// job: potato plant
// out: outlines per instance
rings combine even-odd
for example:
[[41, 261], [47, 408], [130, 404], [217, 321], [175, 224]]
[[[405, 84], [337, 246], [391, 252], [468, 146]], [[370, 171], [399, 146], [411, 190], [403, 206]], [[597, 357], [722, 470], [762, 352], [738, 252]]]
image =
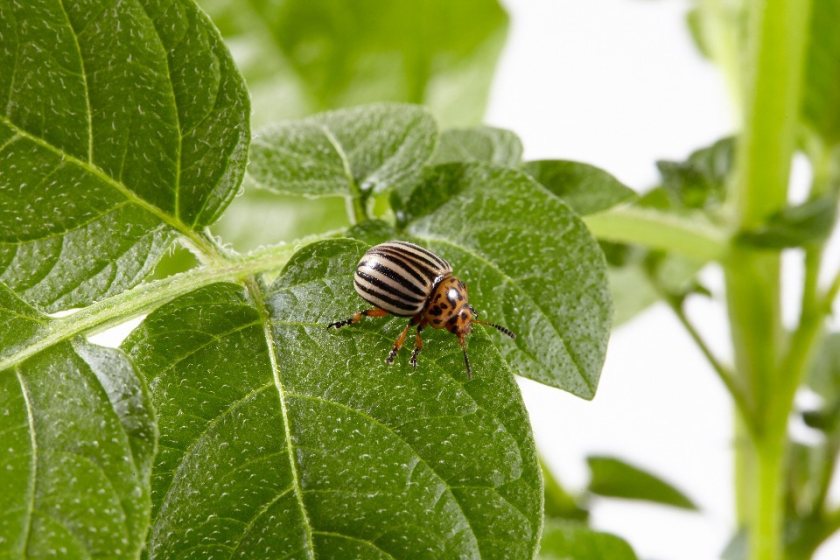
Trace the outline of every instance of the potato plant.
[[[839, 445], [837, 336], [825, 328], [840, 287], [840, 274], [823, 266], [824, 248], [836, 221], [840, 90], [840, 53], [828, 22], [840, 22], [837, 1], [757, 0], [724, 18], [714, 2], [699, 3], [690, 20], [703, 50], [726, 69], [743, 110], [743, 129], [681, 162], [659, 162], [663, 184], [641, 196], [596, 166], [560, 159], [523, 162], [521, 142], [514, 132], [483, 126], [440, 127], [436, 116], [471, 118], [488, 83], [506, 19], [494, 1], [463, 2], [449, 14], [469, 29], [450, 42], [445, 32], [399, 77], [385, 71], [359, 83], [375, 52], [416, 51], [438, 28], [405, 31], [408, 13], [371, 0], [358, 13], [381, 16], [364, 39], [352, 33], [360, 24], [323, 2], [287, 2], [275, 12], [263, 3], [204, 2], [216, 24], [191, 0], [0, 0], [0, 447], [0, 558], [517, 558], [635, 559], [627, 542], [587, 527], [587, 498], [570, 494], [540, 464], [515, 374], [590, 400], [596, 395], [614, 313], [623, 321], [657, 299], [671, 306], [732, 396], [744, 445], [737, 450], [738, 522], [729, 556], [766, 560], [806, 558], [840, 526], [840, 513], [826, 501]], [[372, 319], [337, 332], [326, 326], [365, 307], [353, 289], [353, 270], [369, 246], [395, 238], [422, 245], [450, 262], [481, 315], [516, 332], [515, 341], [477, 327], [467, 340], [474, 377], [467, 378], [459, 345], [448, 332], [428, 329], [420, 365], [413, 369], [404, 350], [391, 367], [383, 361], [405, 319]], [[612, 457], [591, 457], [588, 494], [646, 500], [688, 509], [697, 507], [686, 494], [649, 473]], [[704, 265], [723, 268], [735, 360], [731, 365], [712, 353], [684, 309], [686, 298], [710, 296], [695, 277]], [[307, 224], [308, 234], [284, 241], [241, 210], [225, 224], [225, 212], [243, 190], [255, 213], [322, 207], [326, 218]], [[795, 250], [805, 261], [800, 319], [791, 331], [781, 323], [781, 250]], [[304, 117], [270, 122], [279, 112], [265, 107], [277, 80], [293, 74]], [[808, 154], [815, 172], [807, 202], [788, 204], [789, 163], [797, 149]], [[265, 59], [274, 76], [245, 63], [248, 86], [228, 48], [245, 44], [279, 56]], [[788, 437], [788, 419], [799, 414], [825, 436], [817, 447], [797, 444]], [[338, 48], [313, 65], [305, 51], [325, 18]], [[90, 336], [133, 319], [140, 321], [117, 349], [95, 344]], [[820, 409], [795, 411], [794, 396], [804, 384], [824, 397]], [[440, 96], [432, 74], [451, 78], [452, 99]], [[252, 134], [250, 89], [264, 109]], [[347, 216], [331, 219], [339, 205]]]

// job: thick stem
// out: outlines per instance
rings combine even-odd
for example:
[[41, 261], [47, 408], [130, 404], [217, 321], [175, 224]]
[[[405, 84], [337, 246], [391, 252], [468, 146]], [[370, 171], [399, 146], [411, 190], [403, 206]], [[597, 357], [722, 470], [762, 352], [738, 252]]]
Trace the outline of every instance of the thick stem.
[[757, 456], [754, 500], [751, 514], [752, 520], [749, 537], [751, 559], [780, 559], [782, 555], [782, 535], [781, 528], [783, 524], [782, 493], [781, 481], [784, 473], [784, 440], [774, 436], [757, 440], [755, 452]]
[[[751, 486], [742, 492], [739, 517], [746, 521], [749, 538], [749, 556], [751, 560], [780, 560], [782, 552], [783, 505], [782, 501], [783, 457], [786, 441], [786, 421], [788, 409], [781, 416], [777, 406], [779, 385], [785, 376], [798, 374], [779, 367], [783, 335], [780, 306], [780, 260], [777, 254], [736, 246], [725, 261], [727, 300], [737, 372], [758, 411], [758, 435], [751, 446], [740, 446], [736, 466], [750, 471], [736, 474], [735, 479]], [[746, 76], [743, 89], [744, 125], [739, 139], [733, 196], [736, 222], [740, 229], [753, 229], [786, 205], [791, 161], [795, 143], [805, 42], [810, 4], [809, 0], [753, 0], [750, 5], [749, 41], [746, 61], [751, 73]]]

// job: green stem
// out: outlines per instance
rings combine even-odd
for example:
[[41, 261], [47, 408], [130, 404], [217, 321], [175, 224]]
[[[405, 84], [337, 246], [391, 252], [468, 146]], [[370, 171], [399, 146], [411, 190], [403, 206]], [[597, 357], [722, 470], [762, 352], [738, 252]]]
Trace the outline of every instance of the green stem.
[[320, 237], [314, 237], [298, 243], [275, 246], [237, 258], [231, 258], [162, 279], [140, 285], [132, 289], [93, 304], [65, 317], [50, 321], [44, 329], [33, 338], [26, 341], [26, 346], [15, 350], [0, 359], [0, 371], [7, 370], [51, 346], [83, 333], [91, 334], [150, 311], [171, 300], [213, 283], [227, 281], [240, 281], [255, 274], [279, 269], [286, 264], [293, 253], [303, 245]]
[[838, 272], [829, 287], [824, 297], [821, 302], [821, 305], [824, 312], [831, 313], [833, 304], [840, 292], [840, 272]]
[[725, 366], [718, 360], [687, 316], [681, 303], [670, 301], [671, 297], [665, 299], [681, 323], [705, 357], [731, 396], [743, 422], [749, 433], [754, 433], [755, 427], [753, 413], [742, 388], [738, 386], [734, 373]]
[[[779, 387], [788, 376], [798, 377], [799, 373], [779, 368], [783, 335], [780, 304], [780, 260], [779, 255], [735, 246], [724, 263], [728, 307], [736, 366], [741, 385], [746, 387], [757, 410], [757, 435], [751, 446], [738, 446], [736, 465], [748, 471], [736, 473], [736, 479], [750, 486], [742, 491], [747, 500], [739, 500], [739, 518], [746, 520], [749, 537], [749, 559], [754, 560], [780, 560], [782, 552], [783, 505], [782, 501], [783, 459], [786, 440], [786, 422], [779, 422]], [[742, 230], [754, 229], [786, 205], [790, 169], [797, 131], [802, 71], [810, 2], [806, 0], [752, 0], [750, 4], [750, 22], [746, 60], [751, 72], [743, 82], [744, 124], [738, 144], [736, 173], [733, 188], [734, 212], [737, 225]], [[786, 419], [789, 408], [783, 412]]]
[[347, 213], [350, 223], [354, 225], [362, 222], [368, 219], [366, 208], [366, 199], [361, 191], [356, 187], [351, 195], [346, 198], [346, 203]]
[[584, 222], [595, 236], [603, 240], [641, 245], [650, 248], [676, 253], [706, 261], [721, 259], [725, 253], [728, 245], [728, 235], [722, 230], [707, 222], [684, 218], [649, 209], [627, 206], [612, 209], [608, 211], [583, 217]]

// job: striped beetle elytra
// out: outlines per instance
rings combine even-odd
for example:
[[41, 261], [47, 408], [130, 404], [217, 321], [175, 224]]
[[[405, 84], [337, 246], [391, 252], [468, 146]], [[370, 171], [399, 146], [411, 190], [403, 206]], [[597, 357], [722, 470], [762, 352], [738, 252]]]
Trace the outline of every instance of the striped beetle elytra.
[[418, 356], [423, 346], [421, 332], [427, 326], [448, 330], [457, 336], [462, 349], [468, 380], [473, 377], [466, 347], [466, 338], [475, 323], [491, 327], [514, 339], [515, 334], [505, 327], [494, 323], [479, 321], [477, 312], [469, 303], [466, 285], [452, 274], [452, 266], [445, 260], [415, 244], [402, 241], [391, 241], [371, 247], [359, 261], [354, 276], [354, 283], [357, 294], [375, 307], [354, 313], [350, 318], [332, 323], [327, 327], [338, 328], [360, 322], [363, 317], [384, 317], [390, 315], [411, 318], [396, 340], [385, 361], [390, 366], [403, 345], [411, 327], [416, 327], [415, 345], [409, 363], [416, 368]]

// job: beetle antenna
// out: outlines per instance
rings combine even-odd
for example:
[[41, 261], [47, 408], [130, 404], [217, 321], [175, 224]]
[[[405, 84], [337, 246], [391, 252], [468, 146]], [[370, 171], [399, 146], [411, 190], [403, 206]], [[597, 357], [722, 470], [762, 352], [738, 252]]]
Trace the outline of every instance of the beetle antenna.
[[512, 339], [516, 339], [516, 335], [511, 330], [504, 326], [498, 324], [482, 321], [474, 320], [473, 322], [481, 325], [488, 326], [494, 328]]

